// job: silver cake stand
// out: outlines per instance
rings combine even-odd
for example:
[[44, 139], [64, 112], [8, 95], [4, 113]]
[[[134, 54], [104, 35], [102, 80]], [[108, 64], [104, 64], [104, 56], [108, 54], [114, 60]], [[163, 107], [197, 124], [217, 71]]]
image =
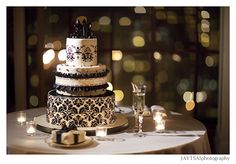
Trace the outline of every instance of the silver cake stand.
[[[125, 130], [128, 126], [128, 120], [124, 114], [117, 113], [115, 114], [116, 118], [115, 122], [109, 125], [106, 125], [107, 129], [107, 133], [110, 134], [118, 132]], [[49, 133], [51, 133], [51, 131], [57, 129], [61, 129], [61, 126], [53, 125], [47, 122], [46, 119], [46, 114], [42, 115], [41, 115], [34, 118], [34, 120], [37, 126], [37, 129], [44, 132]], [[86, 131], [86, 135], [90, 136], [95, 135], [95, 133], [96, 127], [80, 127], [79, 129]]]

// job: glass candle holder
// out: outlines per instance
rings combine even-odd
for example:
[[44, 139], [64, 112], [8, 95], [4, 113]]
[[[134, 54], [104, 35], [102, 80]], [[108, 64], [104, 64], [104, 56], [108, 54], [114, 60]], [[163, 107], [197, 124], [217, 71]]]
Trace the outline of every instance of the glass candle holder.
[[96, 130], [96, 136], [99, 137], [106, 137], [107, 135], [107, 128], [105, 127], [97, 127]]
[[166, 116], [164, 111], [162, 110], [152, 110], [153, 115], [153, 119], [155, 122], [155, 126], [156, 132], [161, 133], [159, 132], [164, 132], [165, 130], [165, 120]]
[[161, 106], [157, 105], [153, 105], [152, 107], [151, 105], [151, 109], [153, 116], [154, 119], [157, 115], [161, 115], [162, 118], [167, 118], [167, 111]]
[[156, 132], [161, 133], [159, 132], [164, 132], [165, 130], [165, 120], [161, 119], [162, 120], [155, 120], [155, 126]]
[[22, 111], [21, 111], [17, 113], [17, 118], [16, 119], [18, 124], [20, 125], [24, 125], [26, 121], [26, 112]]
[[36, 126], [34, 121], [29, 121], [27, 122], [26, 123], [26, 131], [27, 135], [32, 136], [34, 136], [36, 132]]

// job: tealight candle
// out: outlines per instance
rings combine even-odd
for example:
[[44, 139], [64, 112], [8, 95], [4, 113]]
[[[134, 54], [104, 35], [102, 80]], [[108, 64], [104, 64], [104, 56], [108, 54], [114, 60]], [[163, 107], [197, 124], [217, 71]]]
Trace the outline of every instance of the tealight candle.
[[161, 122], [163, 120], [162, 115], [162, 113], [158, 112], [156, 112], [154, 116], [154, 120], [157, 122]]
[[17, 123], [21, 125], [23, 125], [26, 121], [26, 112], [21, 111], [17, 113]]
[[31, 136], [35, 135], [36, 131], [36, 127], [34, 121], [29, 121], [28, 123], [27, 121], [26, 133], [30, 136]]
[[155, 126], [156, 132], [164, 132], [165, 130], [165, 120], [167, 116], [167, 114], [164, 108], [160, 106], [156, 105], [152, 106], [151, 109], [153, 114], [153, 118], [155, 122]]
[[107, 128], [105, 127], [97, 127], [96, 130], [96, 136], [99, 137], [103, 137], [107, 136]]
[[155, 121], [156, 123], [156, 127], [155, 127], [157, 132], [161, 132], [165, 130], [165, 120], [160, 120], [162, 121], [157, 122], [159, 121]]
[[156, 132], [161, 132], [165, 130], [165, 121], [162, 116], [162, 113], [160, 112], [155, 112], [153, 116], [153, 118], [155, 122], [155, 126]]

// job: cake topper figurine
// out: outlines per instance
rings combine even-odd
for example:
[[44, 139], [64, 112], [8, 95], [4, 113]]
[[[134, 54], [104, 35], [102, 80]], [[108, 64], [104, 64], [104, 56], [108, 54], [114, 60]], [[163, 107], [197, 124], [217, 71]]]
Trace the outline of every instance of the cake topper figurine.
[[96, 35], [95, 37], [91, 29], [92, 25], [91, 27], [91, 23], [87, 22], [87, 18], [83, 16], [81, 16], [77, 18], [76, 23], [72, 26], [74, 27], [73, 32], [70, 36], [72, 38], [96, 38]]

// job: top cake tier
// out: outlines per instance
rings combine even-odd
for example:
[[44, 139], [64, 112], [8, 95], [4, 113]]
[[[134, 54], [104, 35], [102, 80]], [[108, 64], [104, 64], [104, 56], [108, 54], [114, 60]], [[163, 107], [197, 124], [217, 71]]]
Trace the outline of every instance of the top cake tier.
[[71, 33], [69, 38], [67, 38], [66, 43], [66, 49], [67, 57], [66, 64], [70, 66], [78, 67], [82, 67], [93, 66], [97, 65], [97, 40], [93, 33], [91, 29], [91, 23], [88, 23], [86, 19], [82, 20], [77, 20], [75, 24], [73, 26], [73, 32]]
[[67, 38], [66, 43], [66, 49], [67, 57], [66, 64], [70, 65], [68, 66], [82, 67], [93, 66], [97, 65], [97, 39], [95, 38], [90, 39], [84, 38]]

